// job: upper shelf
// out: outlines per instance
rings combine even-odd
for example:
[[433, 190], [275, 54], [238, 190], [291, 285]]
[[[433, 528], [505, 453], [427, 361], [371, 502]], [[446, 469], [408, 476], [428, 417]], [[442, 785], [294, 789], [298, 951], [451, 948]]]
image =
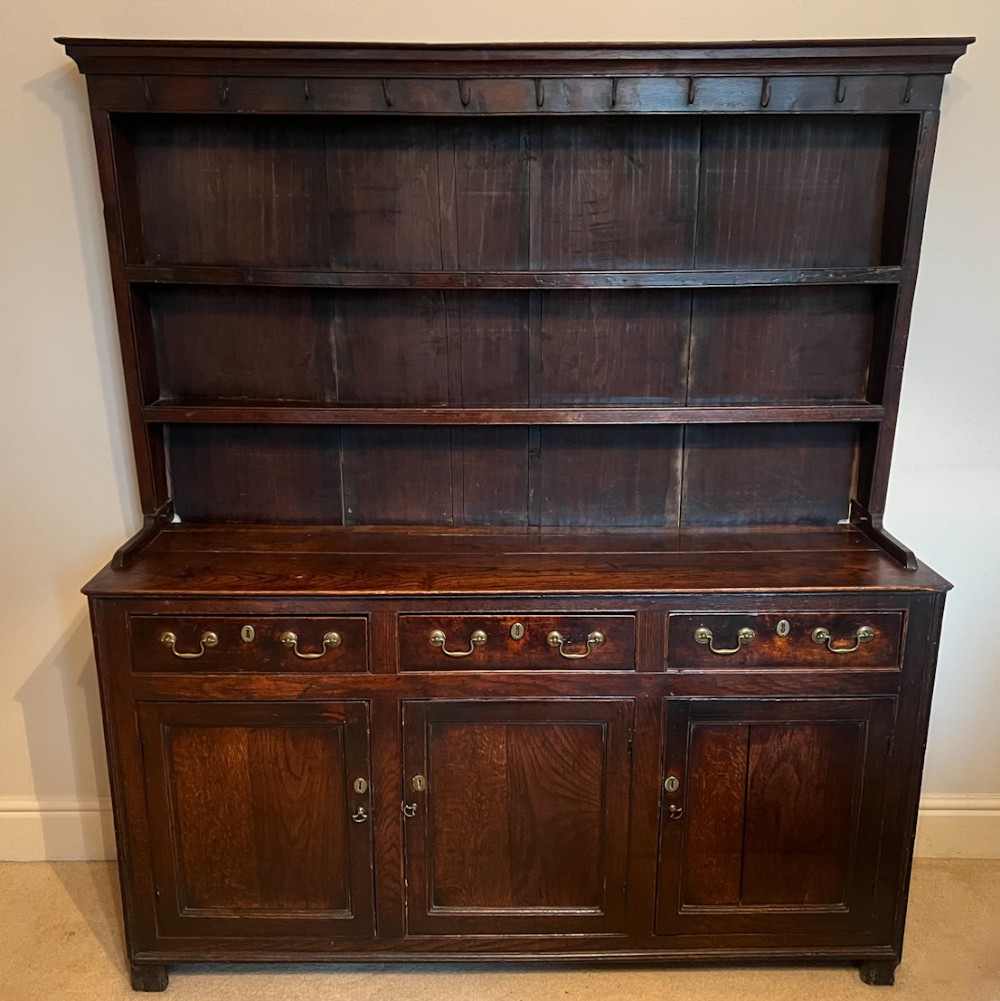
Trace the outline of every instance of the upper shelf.
[[801, 285], [860, 285], [897, 284], [903, 279], [904, 269], [898, 266], [749, 270], [515, 271], [342, 271], [311, 269], [272, 269], [231, 266], [173, 266], [135, 265], [124, 268], [127, 279], [133, 283], [372, 288], [465, 289], [498, 289], [711, 288]]

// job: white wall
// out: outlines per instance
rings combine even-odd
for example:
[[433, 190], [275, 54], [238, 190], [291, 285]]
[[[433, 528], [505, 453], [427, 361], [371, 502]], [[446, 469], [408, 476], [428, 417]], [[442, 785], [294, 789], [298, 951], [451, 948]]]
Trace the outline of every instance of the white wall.
[[541, 0], [353, 0], [286, 0], [281, 5], [227, 0], [4, 0], [0, 9], [2, 223], [0, 364], [0, 857], [70, 857], [110, 850], [105, 767], [86, 606], [77, 590], [139, 522], [123, 408], [99, 198], [82, 80], [52, 35], [413, 41], [700, 40], [978, 34], [980, 40], [948, 79], [905, 382], [887, 521], [890, 529], [957, 585], [948, 603], [924, 786], [929, 808], [920, 843], [928, 853], [1000, 851], [1000, 615], [1000, 548], [995, 533], [1000, 472], [1000, 341], [991, 322], [1000, 270], [1000, 5], [994, 0], [757, 0], [578, 0], [560, 3]]

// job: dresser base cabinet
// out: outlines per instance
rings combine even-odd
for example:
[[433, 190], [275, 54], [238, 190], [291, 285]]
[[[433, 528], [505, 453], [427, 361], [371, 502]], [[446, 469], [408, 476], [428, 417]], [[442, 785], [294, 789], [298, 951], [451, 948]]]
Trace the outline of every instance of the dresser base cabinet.
[[[882, 982], [899, 959], [920, 764], [943, 591], [743, 595], [713, 599], [687, 594], [430, 599], [172, 598], [92, 598], [119, 829], [129, 839], [120, 860], [131, 950], [139, 984], [165, 984], [152, 971], [166, 963], [198, 960], [645, 959], [658, 962], [791, 959], [859, 962], [871, 982]], [[841, 636], [822, 664], [801, 664], [794, 635], [774, 639], [767, 668], [753, 666], [753, 642], [707, 669], [670, 669], [665, 637], [674, 624], [797, 619], [903, 624], [896, 664], [856, 667]], [[345, 651], [372, 670], [325, 674], [306, 660], [297, 672], [241, 673], [243, 625], [266, 623], [273, 615], [313, 641], [304, 656], [325, 658], [314, 623], [363, 618], [370, 628], [353, 633], [371, 651]], [[515, 642], [516, 626], [546, 617], [581, 622], [567, 655], [584, 660], [590, 624], [604, 624], [609, 645], [636, 636], [634, 669], [535, 668], [529, 629]], [[429, 655], [422, 671], [397, 670], [412, 618], [420, 616]], [[486, 618], [508, 627], [475, 648], [455, 620], [477, 625]], [[181, 667], [148, 669], [170, 631]], [[429, 639], [440, 625], [448, 638], [442, 648]], [[196, 623], [181, 649], [180, 622]], [[511, 661], [518, 643], [526, 644], [523, 666]], [[205, 631], [219, 640], [199, 650]]]
[[882, 527], [907, 334], [944, 79], [970, 38], [662, 46], [436, 46], [60, 39], [87, 78], [143, 525], [87, 586], [102, 699], [132, 987], [163, 991], [170, 965], [189, 962], [540, 961], [856, 963], [866, 984], [890, 984], [900, 959], [920, 781], [946, 583]]

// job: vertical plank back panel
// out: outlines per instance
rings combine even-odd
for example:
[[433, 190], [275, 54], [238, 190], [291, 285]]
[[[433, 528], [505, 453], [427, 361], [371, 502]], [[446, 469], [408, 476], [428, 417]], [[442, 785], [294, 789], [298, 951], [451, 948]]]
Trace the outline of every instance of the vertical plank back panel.
[[541, 428], [539, 469], [540, 489], [540, 523], [544, 526], [568, 526], [661, 527], [676, 524], [678, 499], [680, 494], [681, 430], [675, 426], [595, 427], [554, 427]]
[[751, 116], [707, 118], [704, 124], [696, 265], [703, 268], [864, 266], [881, 263], [888, 158], [888, 120], [877, 116], [840, 117], [795, 115], [757, 118]]
[[312, 267], [328, 265], [326, 158], [323, 124], [308, 120], [286, 121], [265, 117], [250, 121], [232, 117], [162, 116], [138, 119], [131, 135], [146, 263], [193, 264], [231, 264], [267, 267]]
[[326, 292], [296, 289], [277, 290], [200, 286], [147, 286], [161, 398], [184, 399], [335, 401], [337, 395], [335, 361], [332, 337], [333, 297]]
[[690, 292], [629, 291], [551, 292], [542, 294], [540, 369], [540, 403], [545, 404], [598, 404], [607, 403], [672, 404], [684, 401], [691, 305]]
[[808, 404], [822, 402], [860, 402], [865, 398], [876, 310], [876, 294], [868, 288], [822, 288], [814, 289], [742, 289], [738, 291], [701, 291], [694, 296], [692, 320], [689, 404], [740, 403]]
[[541, 174], [539, 198], [540, 224], [540, 259], [542, 268], [618, 269], [691, 267], [694, 254], [694, 214], [690, 211], [696, 197], [700, 125], [696, 119], [624, 120], [578, 119], [542, 122]]
[[832, 524], [848, 516], [848, 501], [854, 484], [858, 437], [857, 426], [838, 424], [693, 425], [686, 429], [684, 455], [684, 478], [681, 518], [682, 525]]
[[310, 523], [338, 524], [342, 522], [339, 453], [340, 430], [336, 427], [178, 424], [168, 427], [169, 466], [175, 510], [183, 521]]

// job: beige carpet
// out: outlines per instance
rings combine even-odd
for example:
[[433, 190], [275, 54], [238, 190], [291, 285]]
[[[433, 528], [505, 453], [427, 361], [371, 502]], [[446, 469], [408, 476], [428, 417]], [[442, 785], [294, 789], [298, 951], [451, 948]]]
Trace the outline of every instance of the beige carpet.
[[[852, 968], [651, 968], [448, 966], [235, 966], [205, 965], [172, 967], [167, 999], [338, 1001], [589, 1001], [746, 999], [750, 1001], [913, 1001], [1000, 1001], [1000, 862], [924, 860], [915, 866], [904, 960], [894, 989], [866, 987]], [[124, 966], [116, 876], [112, 866], [104, 863], [4, 863], [0, 865], [0, 1001], [109, 1001], [140, 997], [130, 990]]]

